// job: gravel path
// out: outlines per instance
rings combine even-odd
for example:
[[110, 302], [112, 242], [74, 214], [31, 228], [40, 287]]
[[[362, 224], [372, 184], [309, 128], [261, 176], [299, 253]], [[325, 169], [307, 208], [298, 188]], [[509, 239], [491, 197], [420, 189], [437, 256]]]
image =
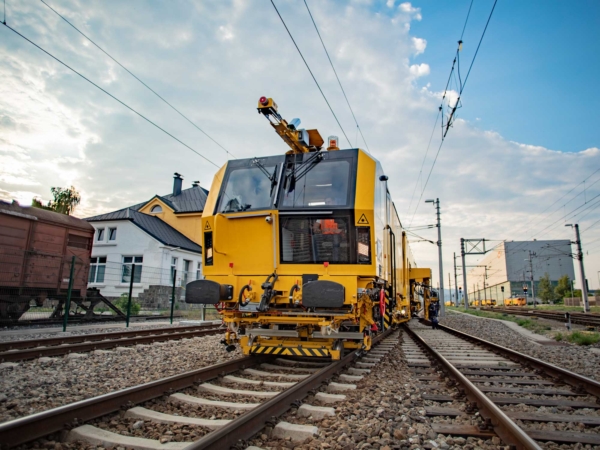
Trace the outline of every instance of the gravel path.
[[242, 356], [239, 350], [228, 353], [220, 342], [223, 336], [215, 335], [175, 341], [163, 342], [82, 354], [73, 354], [62, 357], [36, 359], [19, 363], [0, 365], [0, 423], [9, 420], [128, 387], [234, 359]]
[[568, 343], [561, 345], [543, 345], [537, 344], [515, 332], [501, 322], [493, 320], [488, 320], [463, 314], [455, 314], [449, 313], [440, 323], [464, 332], [540, 359], [596, 380], [600, 382], [600, 353], [594, 352], [591, 348]]

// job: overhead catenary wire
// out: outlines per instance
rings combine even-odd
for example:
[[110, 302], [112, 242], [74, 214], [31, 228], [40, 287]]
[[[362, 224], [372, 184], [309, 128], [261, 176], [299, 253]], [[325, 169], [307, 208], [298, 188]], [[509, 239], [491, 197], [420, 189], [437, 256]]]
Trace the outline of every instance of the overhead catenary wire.
[[[467, 74], [463, 83], [460, 77], [460, 69], [458, 74], [460, 87], [457, 99], [452, 109], [449, 117], [446, 123], [445, 130], [443, 130], [440, 144], [435, 158], [430, 169], [427, 179], [421, 190], [421, 194], [412, 217], [414, 218], [418, 209], [429, 180], [433, 171], [447, 134], [457, 109], [460, 103], [461, 97], [469, 77], [483, 40], [494, 12], [497, 4], [497, 0], [495, 0], [485, 25], [475, 52], [470, 64]], [[472, 2], [471, 2], [463, 28], [454, 60], [442, 100], [442, 103], [446, 96], [447, 89], [454, 70], [455, 63], [460, 64], [459, 52], [462, 50], [462, 38], [471, 12]], [[443, 118], [442, 119], [442, 127], [444, 127]]]
[[76, 31], [91, 43], [113, 61], [149, 90], [162, 101], [166, 104], [193, 126], [219, 147], [227, 153], [228, 157], [230, 155], [236, 158], [230, 151], [218, 142], [184, 114], [172, 104], [158, 93], [131, 71], [117, 60], [114, 57], [101, 47], [66, 18], [57, 11], [44, 0], [39, 0]]
[[131, 111], [170, 137], [178, 142], [211, 164], [220, 169], [220, 166], [215, 163], [187, 144], [148, 118], [106, 90], [101, 87], [79, 72], [59, 59], [31, 40], [10, 26], [4, 23], [4, 26], [31, 44], [56, 61], [73, 72], [80, 77]]
[[306, 0], [303, 1], [306, 7], [312, 22], [331, 66], [339, 85], [354, 120], [357, 128], [357, 130], [360, 134], [367, 150], [370, 154], [370, 150], [362, 131], [359, 125], [353, 110], [348, 99], [339, 77], [325, 45], [321, 35], [314, 19], [308, 5]]
[[345, 137], [351, 147], [353, 147], [348, 137], [331, 106], [319, 84], [310, 67], [303, 55], [292, 35], [284, 20], [276, 6], [273, 0], [270, 0], [275, 10], [286, 30], [289, 36], [292, 41], [309, 72], [331, 112]]

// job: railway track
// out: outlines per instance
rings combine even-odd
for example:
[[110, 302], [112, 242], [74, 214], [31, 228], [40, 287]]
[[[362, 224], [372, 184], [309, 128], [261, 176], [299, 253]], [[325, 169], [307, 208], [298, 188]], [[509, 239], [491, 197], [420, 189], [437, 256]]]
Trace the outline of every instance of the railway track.
[[[63, 318], [58, 318], [54, 319], [38, 319], [16, 320], [0, 319], [0, 327], [15, 328], [27, 327], [62, 326], [63, 322]], [[92, 318], [76, 317], [69, 317], [69, 325], [94, 325], [106, 323], [123, 322], [124, 318], [121, 316], [104, 316], [96, 315]], [[164, 320], [169, 319], [169, 316], [153, 315], [139, 315], [132, 317], [132, 321], [139, 322], [149, 322], [157, 320]], [[174, 320], [184, 319], [184, 316], [178, 315], [173, 315]]]
[[83, 334], [79, 335], [15, 341], [0, 342], [0, 362], [11, 362], [43, 357], [57, 356], [71, 353], [75, 353], [150, 343], [160, 341], [176, 340], [196, 337], [218, 333], [222, 330], [219, 326], [193, 326], [158, 328], [142, 330], [134, 330], [104, 333]]
[[[488, 308], [482, 308], [482, 310], [529, 317], [537, 317], [545, 319], [554, 320], [564, 323], [567, 321], [563, 312], [535, 310], [533, 309], [511, 308], [505, 308], [492, 307]], [[596, 327], [600, 327], [600, 315], [596, 314], [592, 314], [576, 313], [570, 312], [570, 319], [571, 323], [587, 326]]]
[[[410, 368], [433, 392], [421, 396], [429, 405], [425, 408], [427, 416], [434, 418], [433, 429], [438, 433], [455, 436], [498, 437], [507, 444], [520, 449], [539, 449], [552, 443], [560, 444], [600, 446], [600, 383], [553, 365], [444, 326], [437, 331], [413, 321], [405, 328], [411, 340], [405, 340], [403, 347]], [[481, 419], [477, 426], [471, 423], [477, 420], [473, 414], [478, 411]], [[439, 371], [443, 372], [448, 381], [443, 385]]]
[[[315, 433], [316, 427], [290, 424], [283, 421], [276, 425], [272, 421], [292, 407], [298, 407], [298, 413], [334, 415], [333, 408], [299, 404], [305, 397], [316, 390], [322, 383], [351, 365], [357, 366], [348, 369], [345, 380], [358, 380], [398, 343], [397, 333], [391, 336], [392, 329], [374, 338], [374, 348], [365, 356], [353, 351], [340, 360], [330, 363], [311, 359], [293, 360], [264, 355], [246, 357], [85, 400], [0, 424], [0, 441], [9, 448], [47, 436], [61, 434], [64, 441], [76, 441], [108, 447], [167, 448], [171, 450], [185, 449], [226, 449], [244, 442], [268, 425], [273, 426], [273, 433], [292, 433], [295, 439], [302, 440]], [[196, 428], [192, 435], [198, 435], [199, 439], [182, 438], [183, 442], [169, 442], [168, 447], [162, 445], [161, 441], [125, 435], [118, 430], [129, 429], [132, 419], [142, 424], [147, 421]], [[327, 390], [335, 394], [317, 393], [315, 398], [322, 398], [325, 403], [343, 400], [343, 390], [357, 387], [345, 383], [330, 383]], [[160, 412], [167, 405], [183, 405], [177, 415]], [[103, 428], [94, 426], [99, 417], [108, 417]], [[225, 411], [219, 420], [215, 418], [215, 409]]]

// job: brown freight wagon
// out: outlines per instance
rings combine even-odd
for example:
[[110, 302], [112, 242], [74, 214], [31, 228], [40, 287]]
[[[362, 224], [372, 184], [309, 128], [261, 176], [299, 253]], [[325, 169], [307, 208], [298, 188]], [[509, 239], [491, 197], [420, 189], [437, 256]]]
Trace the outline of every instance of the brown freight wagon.
[[[61, 315], [62, 305], [67, 295], [72, 257], [76, 257], [73, 281], [72, 296], [76, 304], [82, 305], [87, 296], [97, 297], [99, 293], [94, 290], [87, 291], [87, 285], [94, 232], [94, 228], [86, 221], [70, 216], [32, 207], [23, 207], [14, 202], [12, 204], [0, 201], [0, 321], [16, 321], [30, 308], [31, 302], [38, 306], [49, 305], [49, 300], [57, 300], [52, 316], [57, 317]], [[93, 314], [93, 304], [88, 313]]]

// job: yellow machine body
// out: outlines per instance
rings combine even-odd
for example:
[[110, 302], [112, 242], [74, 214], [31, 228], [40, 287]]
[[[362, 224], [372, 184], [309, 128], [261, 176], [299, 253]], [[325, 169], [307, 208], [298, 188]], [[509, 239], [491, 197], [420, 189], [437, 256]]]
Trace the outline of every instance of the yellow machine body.
[[[214, 178], [202, 217], [204, 269], [205, 279], [187, 284], [186, 301], [192, 303], [217, 304], [227, 329], [225, 341], [228, 346], [240, 345], [244, 354], [266, 354], [340, 359], [346, 349], [370, 349], [372, 335], [411, 318], [416, 296], [414, 281], [430, 283], [430, 269], [417, 269], [395, 207], [387, 188], [387, 179], [378, 161], [361, 149], [322, 151], [311, 145], [302, 151], [293, 149], [284, 155], [230, 161], [220, 169]], [[286, 124], [286, 143], [298, 137], [280, 117], [279, 124]], [[272, 114], [277, 107], [271, 99], [263, 99]]]

